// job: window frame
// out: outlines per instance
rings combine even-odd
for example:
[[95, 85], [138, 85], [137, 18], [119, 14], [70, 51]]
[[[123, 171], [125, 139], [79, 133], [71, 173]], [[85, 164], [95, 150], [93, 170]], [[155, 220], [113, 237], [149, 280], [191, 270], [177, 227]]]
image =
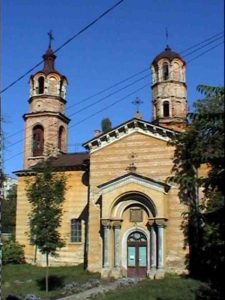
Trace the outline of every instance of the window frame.
[[170, 102], [167, 100], [163, 102], [163, 117], [165, 118], [170, 117]]
[[163, 79], [164, 81], [169, 80], [169, 64], [166, 62], [164, 62], [162, 66], [162, 72], [163, 70], [162, 74], [163, 72], [162, 76], [163, 74]]
[[81, 243], [82, 241], [82, 220], [78, 218], [72, 218], [70, 222], [70, 242], [73, 243]]
[[44, 151], [44, 127], [41, 125], [35, 125], [32, 130], [32, 156], [34, 157], [38, 156], [42, 156]]
[[45, 89], [44, 83], [45, 85], [45, 80], [44, 76], [40, 76], [38, 79], [38, 94], [44, 94], [44, 87]]

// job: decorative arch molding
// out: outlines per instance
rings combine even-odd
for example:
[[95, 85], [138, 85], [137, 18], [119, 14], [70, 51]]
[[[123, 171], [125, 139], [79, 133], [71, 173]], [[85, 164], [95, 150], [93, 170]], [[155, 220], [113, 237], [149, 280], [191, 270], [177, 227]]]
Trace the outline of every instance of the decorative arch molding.
[[122, 219], [123, 212], [128, 208], [134, 205], [141, 207], [145, 210], [149, 218], [150, 218], [150, 216], [156, 217], [157, 215], [157, 209], [153, 201], [150, 197], [145, 194], [138, 191], [130, 191], [130, 192], [123, 193], [125, 194], [119, 196], [112, 204], [111, 209], [111, 217], [117, 219]]
[[47, 75], [47, 79], [49, 80], [53, 80], [51, 79], [58, 81], [60, 81], [60, 76], [56, 73], [50, 73]]

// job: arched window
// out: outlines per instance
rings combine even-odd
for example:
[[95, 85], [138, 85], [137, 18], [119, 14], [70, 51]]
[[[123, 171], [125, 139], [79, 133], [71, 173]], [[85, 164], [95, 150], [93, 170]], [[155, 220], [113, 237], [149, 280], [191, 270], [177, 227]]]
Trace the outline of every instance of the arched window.
[[169, 78], [169, 67], [168, 63], [164, 62], [166, 63], [163, 63], [163, 80], [168, 80]]
[[40, 78], [39, 76], [38, 83], [38, 92], [39, 94], [43, 94], [44, 92], [44, 78], [42, 75]]
[[163, 117], [169, 117], [170, 113], [170, 106], [169, 108], [170, 105], [168, 101], [164, 101], [163, 104]]
[[64, 136], [65, 130], [63, 126], [60, 126], [58, 134], [58, 146], [59, 150], [62, 150], [63, 142], [64, 140]]
[[176, 62], [174, 62], [173, 69], [173, 79], [176, 81], [181, 81], [181, 70], [180, 65]]
[[37, 125], [33, 128], [33, 132], [32, 139], [33, 137], [32, 144], [33, 156], [39, 156], [43, 155], [44, 147], [44, 130], [42, 126], [41, 125]]

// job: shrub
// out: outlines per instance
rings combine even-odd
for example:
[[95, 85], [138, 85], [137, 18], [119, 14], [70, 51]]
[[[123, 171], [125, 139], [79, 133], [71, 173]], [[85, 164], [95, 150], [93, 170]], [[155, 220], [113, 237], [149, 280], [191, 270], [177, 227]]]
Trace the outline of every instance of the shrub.
[[3, 260], [3, 264], [20, 264], [25, 263], [24, 251], [23, 248], [24, 246], [21, 245], [17, 242], [12, 239], [7, 241], [6, 240], [3, 244], [2, 255]]

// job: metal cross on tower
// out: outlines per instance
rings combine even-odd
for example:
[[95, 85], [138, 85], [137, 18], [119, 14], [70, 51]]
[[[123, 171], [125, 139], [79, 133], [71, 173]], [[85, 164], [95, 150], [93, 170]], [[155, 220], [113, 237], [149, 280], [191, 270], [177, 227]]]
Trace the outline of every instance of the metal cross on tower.
[[51, 29], [48, 33], [49, 39], [49, 48], [51, 48], [52, 42], [54, 39], [52, 30]]
[[168, 29], [166, 26], [165, 30], [166, 40], [166, 44], [168, 48], [169, 46], [169, 41], [168, 43], [169, 37]]

